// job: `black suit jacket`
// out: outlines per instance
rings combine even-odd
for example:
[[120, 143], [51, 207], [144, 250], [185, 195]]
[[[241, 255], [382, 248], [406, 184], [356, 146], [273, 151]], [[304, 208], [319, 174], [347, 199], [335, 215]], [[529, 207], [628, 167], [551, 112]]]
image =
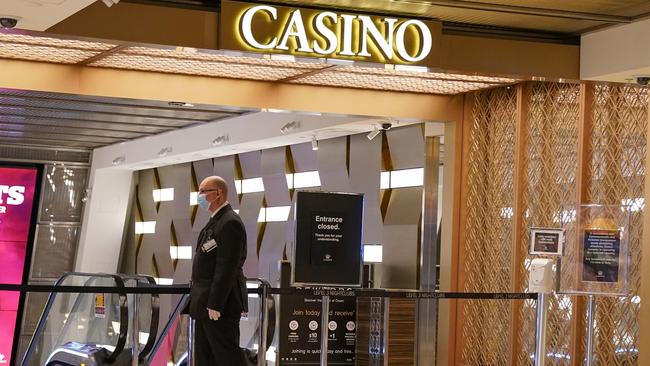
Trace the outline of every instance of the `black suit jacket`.
[[[192, 276], [192, 287], [190, 297], [190, 315], [196, 319], [208, 318], [207, 308], [219, 311], [223, 317], [239, 319], [241, 312], [248, 312], [246, 281], [243, 272], [243, 266], [247, 253], [247, 242], [245, 228], [240, 218], [229, 204], [220, 209], [210, 220], [200, 233], [193, 261]], [[206, 252], [202, 246], [211, 240], [215, 240], [217, 244], [215, 248]]]

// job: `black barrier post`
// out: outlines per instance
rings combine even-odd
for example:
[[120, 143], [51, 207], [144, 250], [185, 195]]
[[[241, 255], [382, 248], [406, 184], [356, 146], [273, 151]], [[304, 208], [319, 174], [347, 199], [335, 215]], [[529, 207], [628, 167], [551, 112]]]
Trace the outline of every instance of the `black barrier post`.
[[328, 334], [329, 312], [329, 305], [330, 297], [325, 294], [322, 298], [321, 324], [321, 349], [320, 366], [327, 366], [328, 356]]
[[259, 338], [259, 342], [257, 360], [257, 366], [265, 366], [266, 364], [267, 337], [268, 327], [268, 301], [269, 289], [270, 285], [266, 282], [262, 280], [260, 287], [261, 290], [259, 295], [260, 297]]

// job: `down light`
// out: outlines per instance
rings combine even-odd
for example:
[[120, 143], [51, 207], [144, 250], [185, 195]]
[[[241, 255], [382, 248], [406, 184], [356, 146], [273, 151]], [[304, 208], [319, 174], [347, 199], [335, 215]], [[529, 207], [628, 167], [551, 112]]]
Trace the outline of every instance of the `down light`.
[[285, 134], [300, 127], [300, 122], [298, 121], [293, 121], [286, 124], [280, 128], [280, 132], [283, 134]]
[[112, 165], [115, 166], [123, 164], [125, 161], [125, 156], [123, 155], [121, 156], [115, 157], [112, 161]]
[[318, 142], [316, 137], [314, 136], [313, 135], [311, 142], [312, 150], [317, 151], [318, 149]]
[[164, 147], [158, 152], [158, 156], [161, 157], [165, 157], [173, 151], [172, 147], [170, 146], [166, 146], [168, 147]]
[[227, 135], [221, 135], [223, 136], [219, 136], [212, 140], [212, 145], [214, 146], [218, 146], [229, 142], [229, 136]]

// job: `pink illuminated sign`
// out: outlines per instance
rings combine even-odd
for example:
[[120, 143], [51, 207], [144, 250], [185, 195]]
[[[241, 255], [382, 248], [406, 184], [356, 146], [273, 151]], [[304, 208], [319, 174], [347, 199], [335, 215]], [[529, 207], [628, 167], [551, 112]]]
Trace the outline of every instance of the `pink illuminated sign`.
[[[29, 242], [31, 227], [31, 221], [39, 169], [35, 167], [14, 167], [0, 166], [0, 283], [9, 284], [18, 284], [22, 283], [26, 255]], [[19, 292], [0, 292], [0, 363], [8, 363], [11, 358], [13, 341], [20, 296]]]

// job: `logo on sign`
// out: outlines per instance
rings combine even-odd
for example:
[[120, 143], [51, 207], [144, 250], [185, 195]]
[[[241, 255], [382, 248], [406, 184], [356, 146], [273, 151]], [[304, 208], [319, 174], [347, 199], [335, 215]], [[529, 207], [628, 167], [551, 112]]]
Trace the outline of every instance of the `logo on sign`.
[[6, 364], [7, 362], [6, 358], [5, 358], [6, 356], [4, 354], [0, 353], [0, 364]]
[[308, 9], [299, 9], [269, 5], [253, 5], [237, 3], [238, 9], [234, 25], [241, 43], [251, 50], [267, 52], [271, 51], [320, 57], [362, 59], [390, 63], [421, 63], [431, 55], [434, 44], [434, 36], [430, 27], [425, 21], [414, 19], [400, 19], [392, 17], [384, 17], [338, 13], [333, 11], [320, 11]]
[[7, 207], [3, 205], [16, 206], [21, 205], [25, 199], [24, 195], [25, 191], [25, 186], [16, 186], [0, 185], [0, 213], [7, 213]]

